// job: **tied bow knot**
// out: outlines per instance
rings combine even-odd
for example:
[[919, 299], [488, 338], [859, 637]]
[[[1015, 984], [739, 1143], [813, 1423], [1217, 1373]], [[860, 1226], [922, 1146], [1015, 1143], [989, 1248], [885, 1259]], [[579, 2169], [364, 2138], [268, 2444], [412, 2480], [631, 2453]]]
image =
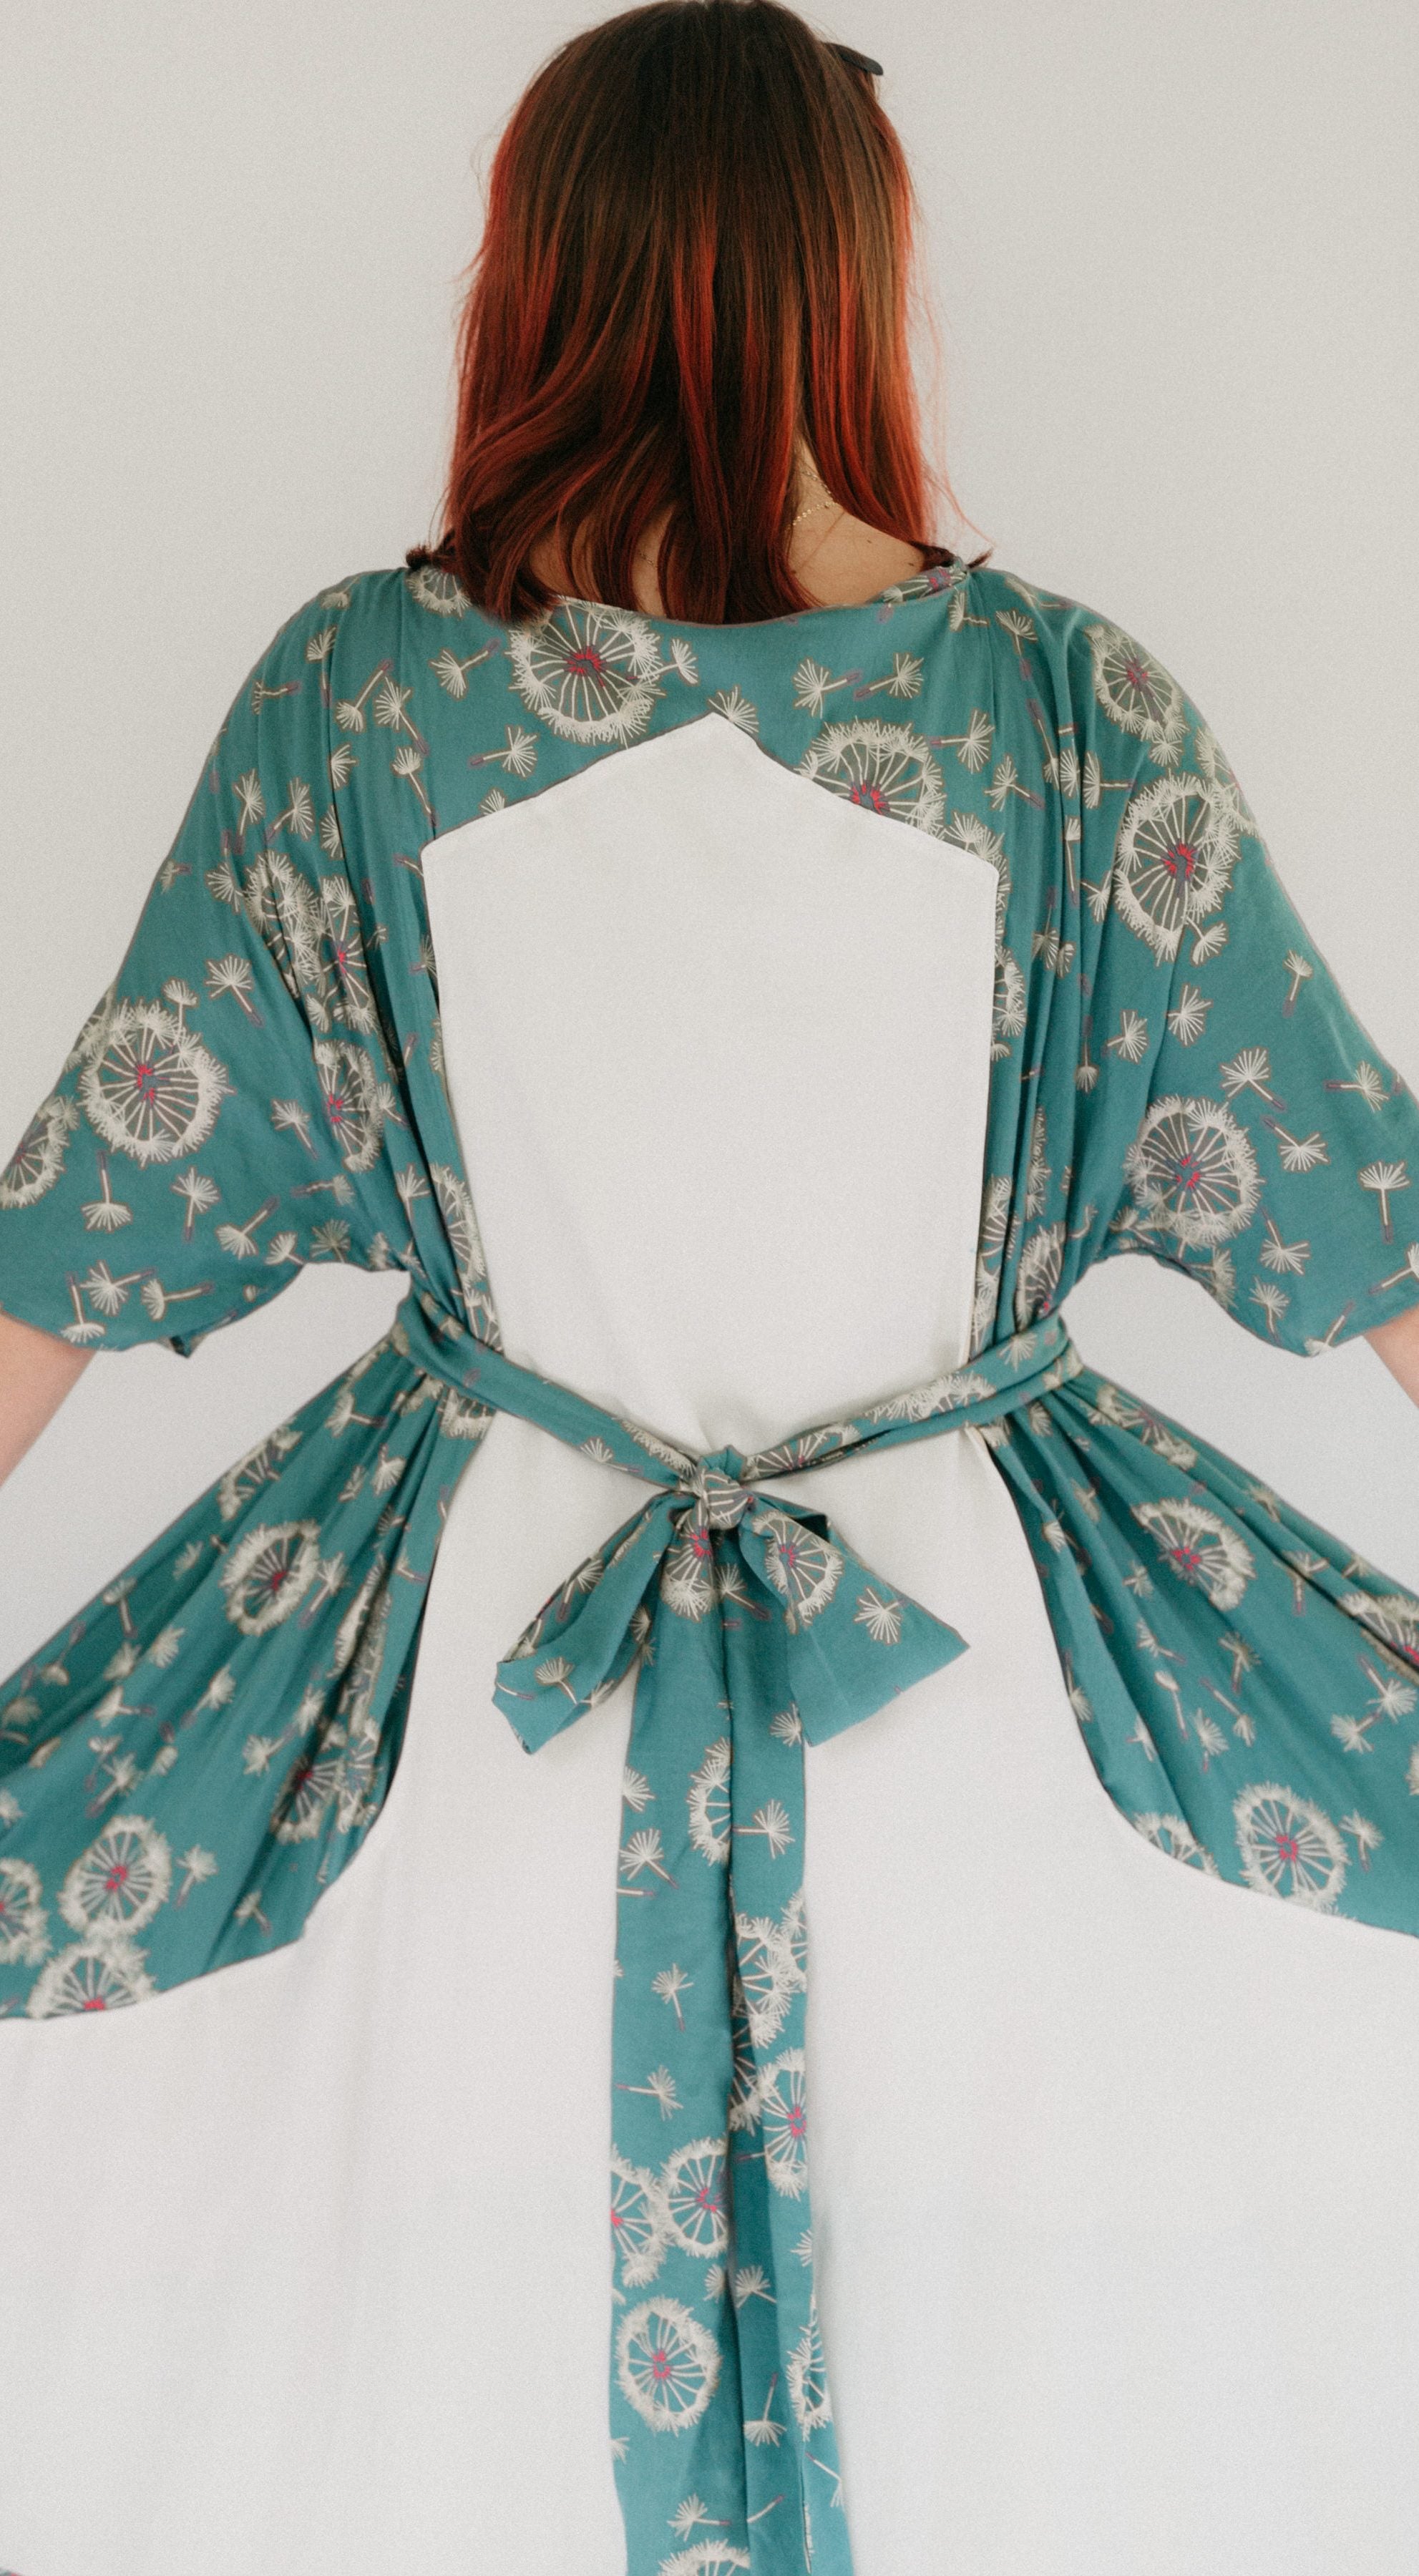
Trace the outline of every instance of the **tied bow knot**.
[[612, 2439], [632, 2576], [701, 2564], [695, 2549], [667, 2557], [666, 2533], [714, 2529], [716, 2566], [781, 2576], [853, 2576], [814, 2280], [808, 2161], [803, 1747], [854, 1725], [965, 1649], [956, 1630], [864, 1565], [826, 1515], [760, 1487], [850, 1453], [989, 1424], [1048, 1393], [1081, 1366], [1057, 1316], [1010, 1337], [959, 1369], [751, 1457], [729, 1446], [700, 1457], [506, 1357], [428, 1299], [410, 1299], [394, 1331], [416, 1364], [469, 1399], [532, 1421], [657, 1489], [545, 1603], [499, 1666], [493, 1696], [531, 1752], [599, 1704], [637, 1665], [618, 1864], [611, 2221], [616, 2270], [612, 2357]]
[[747, 1460], [737, 1449], [727, 1447], [688, 1464], [679, 1475], [675, 1491], [691, 1498], [698, 1505], [698, 1514], [712, 1530], [736, 1527], [750, 1508], [762, 1499], [753, 1487], [740, 1482]]

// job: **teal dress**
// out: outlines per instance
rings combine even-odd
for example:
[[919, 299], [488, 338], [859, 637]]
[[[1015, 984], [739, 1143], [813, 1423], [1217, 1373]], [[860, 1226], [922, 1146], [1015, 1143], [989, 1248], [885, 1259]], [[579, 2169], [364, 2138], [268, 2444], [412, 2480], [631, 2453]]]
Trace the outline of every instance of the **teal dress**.
[[[802, 1749], [854, 1725], [962, 1652], [962, 1638], [851, 1549], [825, 1513], [765, 1497], [763, 1479], [975, 1426], [988, 1442], [1033, 1555], [1082, 1741], [1115, 1806], [1181, 1864], [1310, 1909], [1419, 1929], [1412, 1742], [1419, 1602], [1220, 1453], [1086, 1367], [1064, 1331], [1062, 1302], [1093, 1261], [1133, 1251], [1180, 1268], [1258, 1336], [1314, 1356], [1419, 1299], [1405, 1194], [1419, 1165], [1416, 1103], [1350, 1011], [1285, 896], [1238, 782], [1201, 714], [1152, 655], [1102, 616], [1005, 573], [947, 562], [861, 606], [746, 628], [691, 628], [571, 600], [529, 626], [498, 629], [438, 573], [373, 572], [326, 591], [285, 625], [234, 703], [121, 966], [0, 1177], [0, 1307], [81, 1347], [194, 1346], [323, 1260], [405, 1272], [409, 1292], [388, 1338], [258, 1445], [0, 1689], [0, 1998], [26, 2021], [114, 2009], [293, 1941], [378, 1819], [399, 1755], [429, 1581], [449, 1500], [499, 1411], [624, 1467], [648, 1495], [526, 1620], [488, 1686], [530, 1753], [638, 1671], [631, 1762], [650, 1814], [689, 1811], [683, 1851], [633, 1822], [618, 1962], [612, 2234], [625, 2286], [610, 2329], [610, 2419], [632, 2576], [731, 2568], [850, 2576], [852, 2516], [825, 2509], [838, 2484], [829, 2373], [814, 2293], [802, 2049], [809, 1966], [802, 1901], [773, 1865], [803, 1845]], [[507, 1358], [449, 1099], [420, 853], [433, 840], [711, 713], [803, 782], [989, 863], [997, 891], [990, 1097], [970, 1354], [965, 1366], [815, 1423], [767, 1454], [706, 1457]], [[673, 1970], [708, 2000], [676, 2080], [645, 2092]], [[769, 2372], [788, 2392], [788, 2439], [756, 2440], [746, 2392]], [[665, 2181], [666, 2084], [691, 2146]], [[674, 2551], [688, 2497], [717, 2538]], [[259, 1694], [267, 1755], [254, 1764], [246, 1710]]]

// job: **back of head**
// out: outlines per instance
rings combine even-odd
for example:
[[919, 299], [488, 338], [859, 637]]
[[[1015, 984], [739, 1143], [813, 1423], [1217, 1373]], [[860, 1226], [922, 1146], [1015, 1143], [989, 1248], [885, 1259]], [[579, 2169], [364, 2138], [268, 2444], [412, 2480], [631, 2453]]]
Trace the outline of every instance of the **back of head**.
[[776, 617], [810, 604], [789, 569], [789, 538], [803, 445], [835, 498], [857, 519], [918, 545], [928, 511], [907, 329], [915, 202], [904, 155], [866, 69], [776, 0], [652, 0], [574, 36], [536, 74], [503, 133], [492, 168], [485, 230], [462, 317], [458, 413], [443, 545], [409, 556], [455, 569], [474, 602], [501, 620], [537, 614], [554, 594], [531, 568], [532, 549], [550, 538], [578, 596], [634, 606], [633, 559], [652, 521], [663, 520], [656, 571], [669, 616], [713, 624]]

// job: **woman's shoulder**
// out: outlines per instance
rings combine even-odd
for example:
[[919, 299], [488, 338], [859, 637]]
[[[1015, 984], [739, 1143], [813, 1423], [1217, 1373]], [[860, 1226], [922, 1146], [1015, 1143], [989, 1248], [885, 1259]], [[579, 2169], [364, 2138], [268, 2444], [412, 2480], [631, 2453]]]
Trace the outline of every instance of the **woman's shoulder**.
[[455, 576], [430, 567], [399, 565], [369, 567], [333, 580], [303, 600], [277, 626], [255, 669], [265, 677], [268, 664], [328, 663], [336, 649], [363, 644], [394, 655], [412, 627], [435, 639], [472, 625], [491, 630], [491, 624], [473, 605]]

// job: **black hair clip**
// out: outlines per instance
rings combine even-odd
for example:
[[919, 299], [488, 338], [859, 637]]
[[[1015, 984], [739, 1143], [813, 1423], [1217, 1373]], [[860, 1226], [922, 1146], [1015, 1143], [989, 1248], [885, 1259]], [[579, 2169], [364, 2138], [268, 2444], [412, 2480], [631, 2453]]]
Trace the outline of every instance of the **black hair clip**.
[[828, 40], [828, 48], [849, 67], [875, 77], [883, 76], [883, 66], [864, 54], [846, 45]]

